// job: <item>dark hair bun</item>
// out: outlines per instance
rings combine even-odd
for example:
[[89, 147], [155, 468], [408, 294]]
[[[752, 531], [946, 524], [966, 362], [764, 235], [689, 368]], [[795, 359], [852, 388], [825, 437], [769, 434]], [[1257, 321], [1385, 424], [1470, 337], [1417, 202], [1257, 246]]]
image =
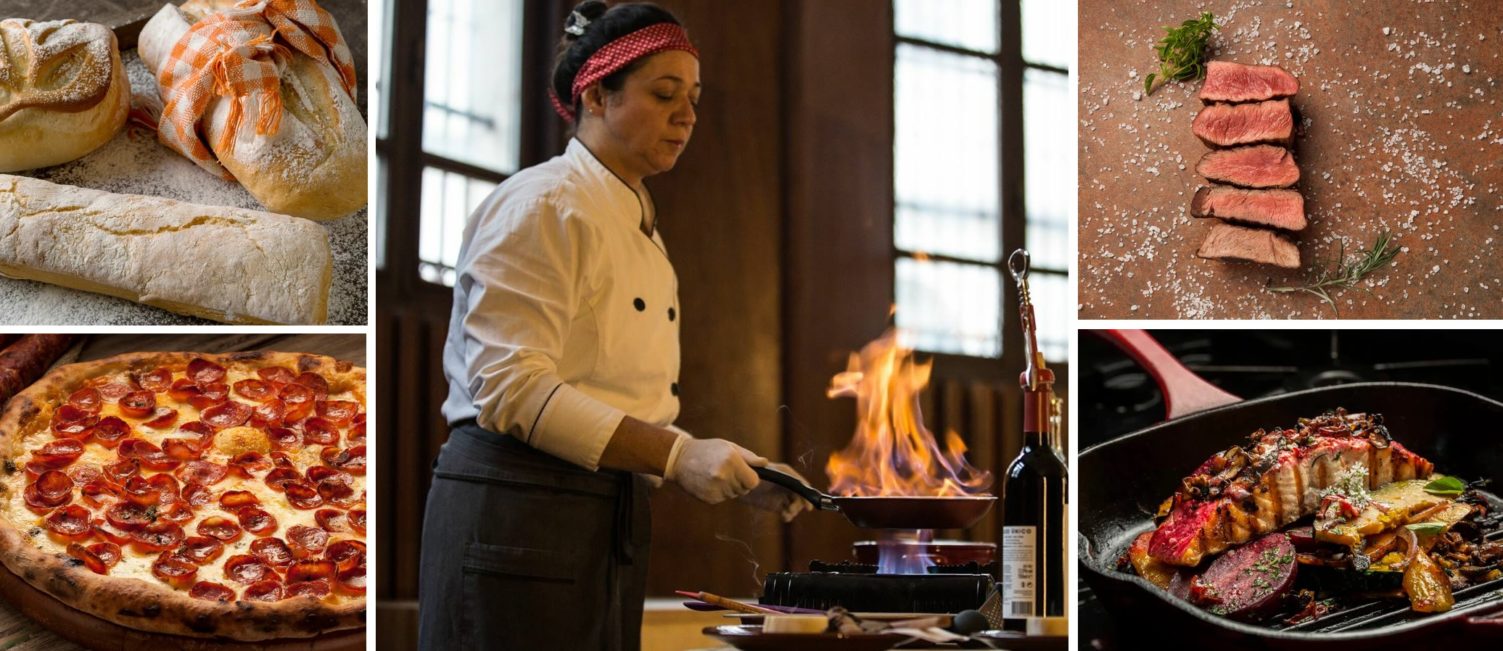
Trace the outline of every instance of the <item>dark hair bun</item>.
[[[600, 0], [586, 0], [575, 7], [563, 24], [566, 31], [560, 43], [552, 75], [552, 88], [560, 100], [568, 106], [571, 102], [571, 88], [578, 72], [591, 55], [610, 42], [644, 28], [661, 23], [681, 24], [671, 12], [648, 2], [624, 3], [610, 7]], [[637, 67], [638, 61], [602, 80], [601, 85], [608, 90], [619, 90], [628, 74]], [[577, 113], [579, 106], [571, 106]]]

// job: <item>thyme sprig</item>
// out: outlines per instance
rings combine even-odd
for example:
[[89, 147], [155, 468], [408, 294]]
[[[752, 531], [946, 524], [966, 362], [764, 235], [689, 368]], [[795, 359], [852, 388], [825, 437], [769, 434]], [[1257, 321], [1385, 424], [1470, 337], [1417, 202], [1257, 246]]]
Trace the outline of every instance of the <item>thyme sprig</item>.
[[1269, 291], [1280, 293], [1303, 292], [1316, 296], [1328, 304], [1339, 318], [1339, 310], [1330, 292], [1339, 289], [1356, 287], [1366, 276], [1390, 263], [1401, 250], [1391, 232], [1384, 231], [1379, 234], [1371, 248], [1360, 251], [1356, 257], [1350, 260], [1346, 259], [1345, 244], [1343, 240], [1339, 253], [1330, 269], [1322, 270], [1316, 278], [1308, 284], [1296, 286], [1268, 287]]
[[1205, 73], [1205, 54], [1206, 46], [1213, 30], [1219, 29], [1211, 12], [1204, 12], [1196, 19], [1186, 20], [1179, 27], [1163, 26], [1168, 34], [1155, 47], [1161, 66], [1157, 73], [1150, 73], [1145, 79], [1145, 94], [1150, 95], [1159, 87], [1171, 80], [1188, 80], [1201, 78]]

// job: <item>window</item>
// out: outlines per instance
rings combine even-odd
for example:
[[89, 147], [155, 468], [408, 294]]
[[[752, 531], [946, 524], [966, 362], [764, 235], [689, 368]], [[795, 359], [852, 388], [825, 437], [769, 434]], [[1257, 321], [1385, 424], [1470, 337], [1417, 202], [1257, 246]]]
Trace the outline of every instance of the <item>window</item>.
[[[1049, 359], [1063, 361], [1067, 353], [1068, 285], [1067, 277], [1069, 212], [1073, 190], [1072, 141], [1068, 85], [1073, 3], [1023, 0], [1015, 13], [1000, 0], [894, 0], [895, 58], [894, 85], [895, 292], [896, 320], [911, 344], [925, 351], [979, 357], [1000, 357], [1002, 349], [1003, 309], [1005, 259], [1010, 250], [1026, 245], [1033, 257], [1030, 282], [1040, 323], [1039, 345]], [[1006, 214], [1002, 188], [1008, 181], [1021, 188], [1024, 215]], [[1022, 97], [1005, 93], [1004, 71], [1009, 63], [1022, 67]], [[1002, 16], [1021, 16], [1021, 42], [1008, 42]], [[1003, 169], [1004, 148], [1021, 146], [1023, 169]], [[1021, 138], [1003, 133], [1007, 111], [1022, 114]], [[1003, 219], [1023, 219], [1022, 229], [1008, 229]]]
[[[523, 16], [522, 0], [427, 0], [421, 27], [394, 21], [393, 0], [385, 0], [377, 24], [377, 46], [389, 62], [376, 79], [378, 175], [382, 190], [377, 197], [378, 266], [386, 268], [385, 238], [391, 197], [388, 181], [397, 175], [413, 179], [408, 190], [418, 196], [408, 204], [418, 211], [416, 275], [423, 281], [452, 286], [464, 226], [470, 214], [497, 185], [520, 167], [522, 130]], [[389, 169], [390, 138], [386, 116], [401, 99], [401, 93], [382, 94], [387, 85], [406, 86], [392, 74], [391, 52], [401, 48], [381, 47], [391, 27], [422, 30], [422, 86], [411, 91], [421, 95], [421, 107], [414, 106], [410, 118], [422, 120], [415, 162], [403, 162], [400, 169]]]

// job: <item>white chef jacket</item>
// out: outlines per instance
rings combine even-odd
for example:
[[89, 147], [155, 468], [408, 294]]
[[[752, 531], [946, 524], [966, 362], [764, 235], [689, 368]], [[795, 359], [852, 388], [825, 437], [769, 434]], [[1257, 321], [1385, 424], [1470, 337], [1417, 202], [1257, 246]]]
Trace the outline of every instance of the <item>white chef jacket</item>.
[[679, 413], [678, 386], [680, 363], [677, 279], [660, 236], [642, 233], [643, 201], [578, 140], [571, 140], [562, 155], [518, 173], [500, 185], [469, 217], [457, 266], [454, 300], [443, 363], [450, 390], [442, 412], [451, 425], [472, 417], [485, 429], [517, 437], [534, 448], [595, 471], [603, 450], [625, 414], [657, 426], [669, 426]]

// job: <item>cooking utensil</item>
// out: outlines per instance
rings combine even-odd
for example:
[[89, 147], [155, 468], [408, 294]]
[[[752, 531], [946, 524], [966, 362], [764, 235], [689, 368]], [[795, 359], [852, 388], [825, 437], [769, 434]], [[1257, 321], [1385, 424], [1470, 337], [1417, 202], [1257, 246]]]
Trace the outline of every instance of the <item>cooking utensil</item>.
[[1371, 648], [1403, 644], [1435, 648], [1501, 635], [1503, 626], [1489, 625], [1484, 616], [1503, 608], [1503, 580], [1456, 590], [1457, 607], [1445, 614], [1414, 614], [1403, 599], [1355, 605], [1310, 622], [1288, 627], [1279, 623], [1247, 624], [1216, 616], [1170, 595], [1137, 576], [1117, 570], [1116, 562], [1135, 536], [1154, 527], [1153, 514], [1160, 501], [1178, 489], [1182, 478], [1215, 452], [1246, 441], [1246, 436], [1259, 428], [1294, 425], [1298, 421], [1342, 406], [1350, 412], [1380, 412], [1393, 436], [1411, 450], [1432, 461], [1439, 472], [1472, 480], [1487, 478], [1503, 484], [1503, 403], [1469, 392], [1442, 386], [1391, 382], [1365, 383], [1319, 388], [1242, 402], [1196, 377], [1148, 335], [1138, 331], [1108, 331], [1101, 334], [1120, 346], [1163, 386], [1171, 418], [1165, 422], [1092, 447], [1079, 454], [1077, 471], [1079, 482], [1078, 542], [1084, 578], [1122, 622], [1155, 622], [1151, 630], [1122, 626], [1123, 635], [1160, 635], [1173, 630], [1177, 639], [1198, 638], [1199, 646], [1228, 645], [1232, 648]]
[[701, 633], [746, 651], [881, 651], [891, 648], [911, 638], [905, 635], [889, 633], [844, 635], [831, 633], [817, 634], [777, 633], [764, 633], [761, 626], [733, 625], [705, 627]]
[[710, 593], [676, 590], [676, 594], [696, 599], [709, 604], [738, 612], [752, 614], [785, 614], [782, 611], [742, 602]]
[[762, 480], [771, 482], [789, 490], [809, 501], [816, 509], [841, 512], [855, 525], [862, 528], [899, 529], [952, 529], [969, 527], [986, 515], [996, 502], [996, 496], [922, 496], [838, 497], [825, 494], [794, 477], [771, 468], [759, 467], [754, 469]]

